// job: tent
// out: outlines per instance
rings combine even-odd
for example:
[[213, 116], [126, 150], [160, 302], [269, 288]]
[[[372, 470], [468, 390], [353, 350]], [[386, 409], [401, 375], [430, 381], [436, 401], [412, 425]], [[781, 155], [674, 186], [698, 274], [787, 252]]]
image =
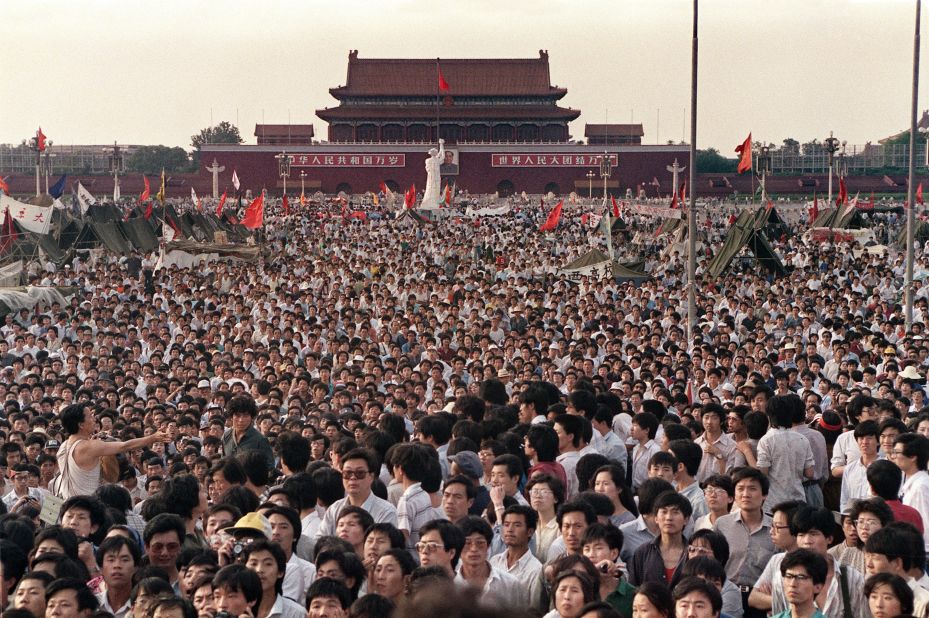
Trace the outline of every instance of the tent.
[[[925, 243], [929, 238], [929, 222], [918, 219], [916, 219], [914, 229], [914, 239], [920, 243]], [[906, 247], [906, 226], [904, 225], [901, 230], [896, 242], [897, 245], [904, 248]]]
[[850, 206], [847, 206], [841, 209], [831, 208], [821, 211], [813, 222], [810, 228], [824, 227], [842, 229], [861, 229], [869, 227], [868, 223], [865, 220], [858, 209]]
[[596, 278], [606, 275], [610, 269], [616, 281], [632, 281], [638, 283], [650, 279], [649, 275], [641, 271], [632, 268], [628, 265], [612, 262], [606, 253], [598, 249], [593, 249], [584, 255], [563, 266], [558, 272], [573, 281], [579, 281], [581, 277], [588, 276]]
[[786, 270], [779, 257], [775, 253], [763, 231], [756, 223], [764, 218], [764, 213], [754, 212], [747, 210], [741, 213], [730, 229], [723, 245], [713, 258], [707, 269], [707, 275], [713, 279], [718, 278], [728, 267], [731, 262], [740, 252], [744, 248], [748, 248], [761, 265], [779, 276], [786, 274]]
[[408, 225], [412, 224], [423, 225], [428, 224], [433, 225], [432, 221], [424, 217], [412, 209], [405, 209], [395, 216], [394, 225]]

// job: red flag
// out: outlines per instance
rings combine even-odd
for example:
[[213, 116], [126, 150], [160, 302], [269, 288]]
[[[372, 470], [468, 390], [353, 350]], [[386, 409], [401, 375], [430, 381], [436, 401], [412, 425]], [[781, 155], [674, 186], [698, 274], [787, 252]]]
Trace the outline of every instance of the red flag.
[[865, 208], [868, 210], [873, 210], [874, 208], [874, 192], [872, 191], [870, 195], [870, 197], [869, 201], [866, 205]]
[[620, 211], [615, 199], [612, 195], [610, 196], [612, 208], [612, 215], [615, 219], [620, 217]]
[[153, 214], [153, 203], [149, 202], [144, 213], [143, 214], [145, 220], [150, 220]]
[[149, 181], [146, 176], [143, 175], [144, 189], [139, 198], [139, 204], [143, 203], [150, 198], [150, 185]]
[[769, 199], [768, 198], [766, 206], [766, 210], [770, 210], [773, 209], [773, 202]]
[[241, 224], [248, 229], [257, 229], [263, 225], [263, 192], [249, 205], [244, 214]]
[[678, 201], [677, 203], [678, 196], [676, 192], [674, 192], [673, 194], [672, 192], [672, 197], [669, 208], [673, 209], [677, 209], [678, 207]]
[[284, 193], [282, 201], [282, 205], [284, 210], [285, 216], [288, 216], [290, 213], [290, 208], [288, 200], [286, 193]]
[[413, 184], [408, 190], [405, 195], [404, 204], [407, 209], [412, 209], [415, 204], [416, 198], [416, 193], [415, 184]]
[[917, 188], [915, 195], [916, 201], [919, 204], [924, 204], [923, 197], [922, 184], [920, 183]]
[[444, 202], [447, 207], [451, 206], [452, 200], [452, 193], [450, 185], [446, 184], [444, 195]]
[[45, 151], [46, 147], [46, 137], [42, 131], [40, 126], [37, 132], [37, 151], [41, 152]]
[[540, 227], [539, 231], [542, 232], [554, 230], [558, 224], [562, 213], [563, 205], [563, 200], [561, 200], [552, 210], [548, 216], [546, 222]]
[[740, 154], [740, 160], [736, 171], [740, 174], [746, 171], [751, 171], [752, 165], [751, 132], [743, 143], [735, 148], [736, 153]]
[[836, 206], [840, 206], [848, 202], [848, 195], [844, 177], [839, 177], [839, 191], [836, 202]]
[[438, 88], [440, 92], [447, 93], [450, 91], [450, 85], [444, 77], [442, 73], [440, 67], [438, 70]]
[[179, 226], [171, 216], [165, 215], [165, 221], [170, 227], [174, 233], [173, 240], [181, 239], [184, 236]]
[[586, 226], [588, 222], [590, 215], [589, 213], [585, 213], [581, 215], [581, 221], [582, 225]]
[[305, 207], [306, 205], [306, 200], [305, 196], [303, 192], [301, 192], [300, 199], [300, 203], [302, 207]]
[[9, 195], [10, 192], [8, 184], [5, 182], [5, 178], [1, 177], [0, 178], [0, 190], [1, 190], [8, 195]]
[[9, 212], [9, 208], [6, 208], [2, 227], [0, 227], [0, 254], [7, 251], [17, 236], [13, 223], [13, 219]]
[[818, 206], [818, 199], [814, 191], [814, 198], [813, 205], [810, 211], [810, 225], [818, 218], [819, 211]]
[[354, 210], [349, 216], [349, 218], [355, 218], [363, 222], [367, 221], [367, 213], [359, 210]]
[[686, 181], [685, 181], [681, 183], [680, 190], [679, 195], [680, 193], [680, 201], [682, 205], [686, 203]]
[[227, 191], [224, 191], [223, 195], [222, 195], [216, 210], [216, 216], [221, 217], [223, 213], [223, 209], [227, 196]]

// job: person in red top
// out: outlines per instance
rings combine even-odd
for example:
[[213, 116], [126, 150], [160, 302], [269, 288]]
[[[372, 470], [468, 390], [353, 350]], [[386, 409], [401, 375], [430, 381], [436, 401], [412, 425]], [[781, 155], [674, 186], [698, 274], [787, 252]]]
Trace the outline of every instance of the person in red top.
[[902, 476], [899, 468], [888, 460], [881, 459], [876, 461], [869, 465], [866, 472], [867, 480], [874, 495], [882, 498], [890, 508], [896, 521], [900, 521], [910, 523], [922, 534], [924, 530], [922, 518], [917, 510], [912, 507], [903, 504], [899, 499], [900, 487], [902, 483]]

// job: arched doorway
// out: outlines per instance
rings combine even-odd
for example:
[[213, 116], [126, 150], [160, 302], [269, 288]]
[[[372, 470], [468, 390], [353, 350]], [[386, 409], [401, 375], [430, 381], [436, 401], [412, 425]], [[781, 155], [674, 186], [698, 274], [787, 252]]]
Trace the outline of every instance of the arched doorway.
[[558, 184], [554, 182], [549, 182], [547, 185], [546, 183], [543, 193], [547, 195], [547, 194], [551, 193], [557, 196], [560, 195], [560, 188]]
[[515, 188], [512, 182], [508, 180], [501, 180], [497, 185], [497, 192], [500, 197], [508, 197], [514, 194]]
[[352, 194], [352, 189], [350, 183], [342, 182], [337, 185], [335, 192], [336, 194], [344, 192], [347, 196]]

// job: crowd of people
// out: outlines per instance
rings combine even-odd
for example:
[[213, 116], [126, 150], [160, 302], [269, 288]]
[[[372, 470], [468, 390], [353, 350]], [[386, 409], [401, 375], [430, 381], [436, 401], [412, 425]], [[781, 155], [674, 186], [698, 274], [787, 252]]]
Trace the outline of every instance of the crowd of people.
[[[618, 255], [644, 260], [649, 281], [567, 280], [560, 268], [603, 241], [586, 222], [589, 204], [567, 204], [555, 232], [538, 233], [548, 209], [519, 203], [503, 216], [469, 218], [454, 208], [432, 221], [395, 218], [385, 200], [352, 218], [339, 200], [322, 200], [286, 211], [268, 203], [259, 262], [225, 260], [165, 268], [157, 255], [81, 254], [66, 265], [33, 267], [30, 282], [69, 290], [69, 302], [9, 312], [0, 326], [0, 473], [5, 484], [0, 520], [1, 618], [306, 618], [461, 616], [573, 618], [864, 618], [925, 617], [929, 596], [929, 411], [924, 390], [929, 359], [929, 289], [917, 278], [914, 324], [906, 329], [902, 306], [903, 256], [892, 244], [881, 255], [843, 241], [815, 242], [805, 233], [806, 213], [786, 213], [786, 229], [770, 238], [788, 273], [777, 279], [751, 263], [738, 261], [716, 281], [702, 276], [735, 210], [719, 204], [701, 209], [696, 328], [688, 339], [684, 259], [655, 230], [659, 222], [638, 213], [613, 240]], [[897, 217], [874, 215], [870, 220], [892, 235]], [[929, 272], [921, 250], [916, 273]]]

